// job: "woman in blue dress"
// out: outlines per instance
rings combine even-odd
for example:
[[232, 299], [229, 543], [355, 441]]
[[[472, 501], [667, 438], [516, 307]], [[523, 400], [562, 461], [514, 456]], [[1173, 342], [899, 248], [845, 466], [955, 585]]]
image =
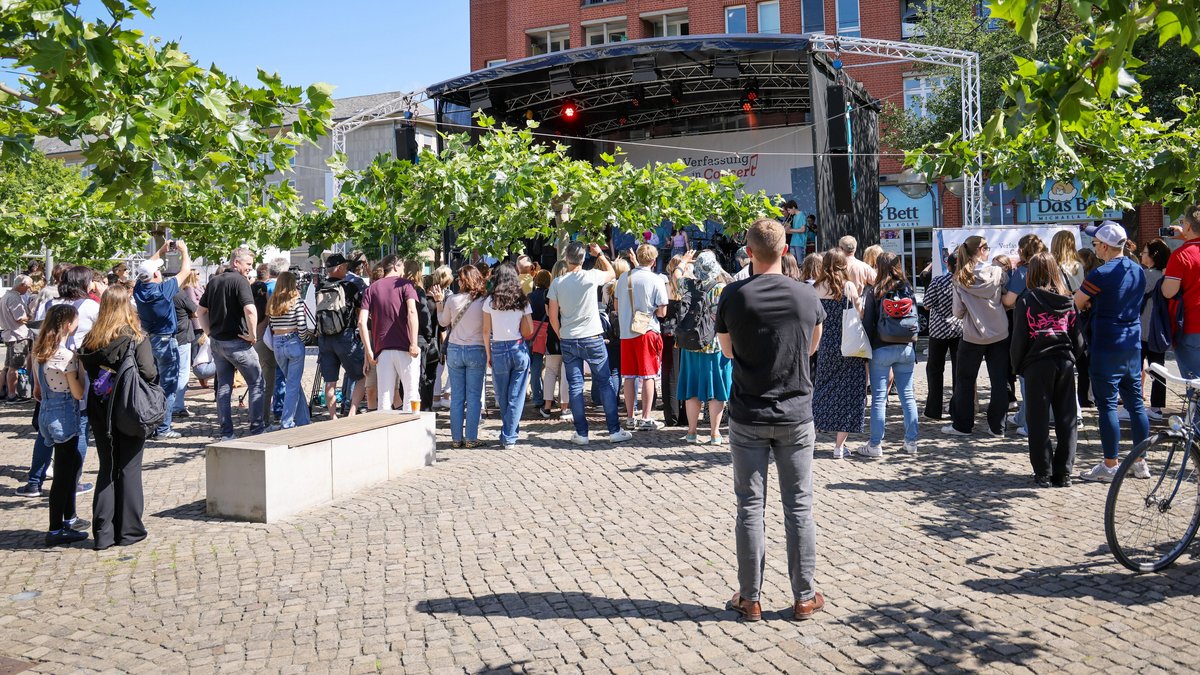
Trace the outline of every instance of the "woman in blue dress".
[[866, 403], [866, 359], [843, 356], [841, 351], [842, 335], [841, 317], [844, 309], [854, 307], [862, 316], [861, 289], [848, 279], [848, 259], [840, 249], [834, 248], [823, 256], [819, 277], [814, 285], [827, 316], [818, 349], [815, 373], [813, 377], [813, 405], [814, 425], [818, 431], [836, 433], [834, 459], [840, 459], [846, 455], [845, 443], [850, 433], [862, 433]]
[[[722, 353], [714, 332], [711, 341], [696, 350], [681, 347], [677, 392], [679, 400], [684, 401], [688, 420], [687, 443], [698, 443], [697, 432], [702, 403], [708, 403], [710, 430], [710, 444], [723, 445], [725, 440], [720, 433], [720, 426], [726, 403], [729, 399], [732, 380], [732, 363]], [[693, 251], [684, 254], [682, 268], [690, 268], [679, 281], [678, 291], [683, 300], [677, 332], [690, 324], [687, 311], [708, 312], [715, 316], [719, 297], [729, 280], [711, 250], [698, 254], [692, 264]]]

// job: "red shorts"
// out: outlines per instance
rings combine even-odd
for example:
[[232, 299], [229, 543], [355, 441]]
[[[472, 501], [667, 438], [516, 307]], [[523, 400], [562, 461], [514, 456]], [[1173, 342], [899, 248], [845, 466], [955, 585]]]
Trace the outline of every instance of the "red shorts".
[[632, 339], [621, 339], [620, 344], [620, 374], [624, 377], [656, 377], [660, 375], [662, 362], [663, 342], [660, 333], [651, 331]]

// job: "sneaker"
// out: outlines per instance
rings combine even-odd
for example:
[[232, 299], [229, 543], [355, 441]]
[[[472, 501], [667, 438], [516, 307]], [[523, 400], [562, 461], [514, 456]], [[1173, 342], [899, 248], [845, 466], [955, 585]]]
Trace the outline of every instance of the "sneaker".
[[47, 466], [45, 474], [45, 480], [49, 481], [53, 479], [54, 475], [53, 466]]
[[709, 443], [711, 445], [720, 446], [724, 446], [726, 443], [726, 439], [722, 436], [714, 436], [710, 438]]
[[538, 411], [542, 418], [549, 419], [552, 415], [554, 411], [543, 408], [538, 407]]
[[638, 422], [636, 419], [631, 417], [623, 420], [621, 425], [623, 429], [630, 430], [634, 430], [638, 428]]
[[1133, 471], [1133, 476], [1138, 479], [1147, 479], [1151, 478], [1151, 474], [1147, 462], [1143, 459], [1134, 462], [1132, 467]]
[[1112, 481], [1117, 471], [1117, 467], [1107, 467], [1102, 461], [1091, 469], [1080, 474], [1080, 479], [1087, 481], [1107, 483]]
[[999, 437], [1001, 438], [1005, 436], [1004, 430], [996, 431], [989, 428], [987, 430], [988, 435], [995, 437]]
[[698, 439], [697, 435], [687, 434], [684, 438], [685, 443], [690, 444], [698, 444]]
[[941, 433], [948, 435], [955, 436], [972, 436], [971, 432], [964, 432], [957, 429], [952, 425], [947, 425], [941, 428]]
[[566, 411], [561, 414], [560, 421], [567, 423], [573, 423], [574, 419], [573, 415], [570, 411]]
[[911, 455], [917, 455], [917, 441], [905, 441], [903, 445], [904, 451]]
[[220, 442], [228, 442], [236, 440], [239, 437], [235, 434], [228, 435], [220, 435]]
[[844, 446], [836, 446], [833, 450], [833, 459], [843, 459], [848, 453]]
[[633, 434], [627, 430], [622, 430], [610, 434], [608, 440], [614, 443], [618, 443], [630, 440], [633, 438]]
[[575, 434], [570, 441], [571, 443], [576, 445], [585, 446], [589, 444], [589, 438], [578, 434]]
[[84, 482], [80, 482], [77, 486], [76, 491], [76, 495], [80, 495], [89, 493], [94, 490], [94, 486], [92, 483]]
[[1011, 427], [1018, 427], [1020, 426], [1017, 420], [1017, 414], [1015, 413], [1013, 414], [1007, 415], [1006, 420], [1007, 425]]
[[1051, 482], [1050, 477], [1042, 475], [1034, 475], [1033, 479], [1036, 486], [1043, 488], [1047, 488], [1051, 486]]
[[1028, 437], [1028, 432], [1026, 428], [1021, 426], [1017, 426], [1014, 431], [1019, 435], [1024, 437]]
[[21, 497], [42, 497], [43, 492], [40, 486], [34, 486], [28, 484], [16, 489], [15, 494]]
[[172, 430], [167, 430], [167, 431], [156, 434], [154, 438], [161, 440], [173, 440], [177, 439], [182, 438], [182, 434], [176, 431]]
[[189, 409], [185, 408], [180, 410], [172, 412], [172, 418], [189, 418], [193, 416], [193, 413]]
[[85, 532], [91, 527], [91, 522], [85, 519], [77, 517], [64, 524], [65, 525], [64, 529], [72, 529], [78, 531]]
[[643, 419], [638, 421], [637, 426], [638, 430], [656, 431], [662, 429], [664, 425], [656, 420], [652, 419]]
[[515, 443], [504, 443], [506, 444], [502, 444], [502, 449], [508, 451], [506, 450], [511, 450], [515, 449], [517, 444]]
[[866, 458], [880, 458], [883, 454], [881, 445], [873, 445], [868, 442], [855, 450], [853, 455]]
[[1164, 419], [1164, 416], [1161, 408], [1146, 408], [1145, 413], [1146, 411], [1147, 418], [1151, 421], [1160, 421]]
[[47, 533], [45, 540], [46, 546], [54, 546], [63, 544], [67, 544], [87, 540], [89, 535], [85, 532], [77, 531], [67, 528]]

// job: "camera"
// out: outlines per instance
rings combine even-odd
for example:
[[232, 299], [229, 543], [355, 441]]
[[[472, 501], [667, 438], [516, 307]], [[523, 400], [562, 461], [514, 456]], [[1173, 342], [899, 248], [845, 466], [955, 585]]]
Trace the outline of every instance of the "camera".
[[1159, 229], [1159, 233], [1158, 233], [1160, 237], [1173, 237], [1177, 235], [1175, 228], [1171, 227], [1164, 227]]
[[168, 251], [173, 252], [177, 251], [177, 244], [176, 240], [170, 240], [168, 243]]

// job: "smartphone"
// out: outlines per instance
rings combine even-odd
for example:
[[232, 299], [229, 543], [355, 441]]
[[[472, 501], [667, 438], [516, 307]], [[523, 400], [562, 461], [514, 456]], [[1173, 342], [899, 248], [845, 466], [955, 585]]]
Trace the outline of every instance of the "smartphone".
[[1177, 235], [1175, 229], [1171, 227], [1165, 227], [1159, 229], [1159, 237], [1173, 237]]
[[168, 243], [168, 251], [171, 252], [175, 252], [177, 249], [177, 244], [175, 240], [170, 240]]

